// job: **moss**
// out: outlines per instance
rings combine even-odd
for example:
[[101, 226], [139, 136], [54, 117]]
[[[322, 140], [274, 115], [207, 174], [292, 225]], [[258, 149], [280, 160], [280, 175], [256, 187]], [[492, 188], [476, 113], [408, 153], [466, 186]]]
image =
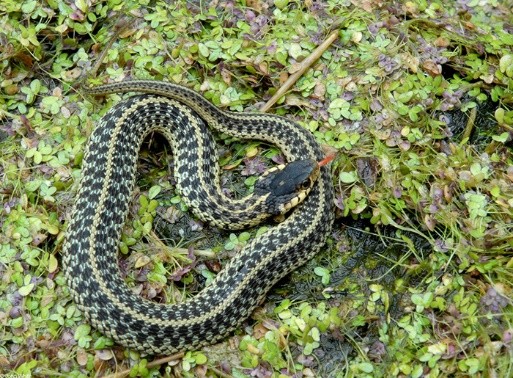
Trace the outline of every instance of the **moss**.
[[[132, 375], [233, 376], [464, 376], [494, 372], [500, 376], [511, 370], [511, 273], [513, 201], [511, 139], [513, 124], [513, 42], [510, 9], [496, 1], [412, 1], [377, 4], [339, 0], [317, 1], [124, 1], [4, 0], [0, 6], [2, 58], [0, 62], [0, 196], [3, 202], [0, 211], [0, 318], [4, 327], [0, 348], [0, 370], [19, 374], [89, 376], [129, 369]], [[339, 152], [333, 167], [339, 219], [325, 251], [281, 284], [241, 330], [218, 346], [185, 354], [178, 363], [169, 365], [123, 349], [90, 327], [71, 299], [61, 271], [60, 252], [77, 187], [85, 143], [96, 122], [120, 97], [114, 96], [98, 101], [85, 97], [79, 86], [133, 78], [168, 80], [192, 87], [218, 106], [233, 111], [254, 110], [271, 97], [333, 28], [339, 29], [339, 38], [278, 102], [272, 111], [298, 121], [320, 141]], [[166, 300], [198, 291], [220, 268], [219, 263], [164, 248], [150, 229], [156, 219], [174, 223], [186, 209], [170, 180], [164, 145], [142, 153], [139, 186], [121, 244], [121, 270], [144, 297]], [[218, 136], [225, 181], [234, 194], [248, 190], [260, 168], [281, 160], [279, 153], [270, 146]], [[212, 234], [207, 227], [186, 221], [186, 228], [205, 235], [222, 264], [258, 231], [240, 234]], [[202, 247], [195, 232], [178, 246]], [[179, 289], [168, 286], [169, 277], [184, 277]], [[344, 356], [345, 364], [330, 363]], [[244, 183], [233, 183], [242, 174]]]

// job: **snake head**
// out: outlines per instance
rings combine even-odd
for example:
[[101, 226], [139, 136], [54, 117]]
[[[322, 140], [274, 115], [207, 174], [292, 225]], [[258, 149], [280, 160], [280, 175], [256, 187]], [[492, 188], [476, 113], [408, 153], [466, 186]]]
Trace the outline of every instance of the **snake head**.
[[306, 159], [302, 160], [298, 160], [271, 168], [264, 173], [255, 184], [254, 194], [265, 198], [268, 213], [274, 215], [284, 214], [304, 200], [312, 188], [319, 175], [320, 165], [321, 164], [312, 159]]

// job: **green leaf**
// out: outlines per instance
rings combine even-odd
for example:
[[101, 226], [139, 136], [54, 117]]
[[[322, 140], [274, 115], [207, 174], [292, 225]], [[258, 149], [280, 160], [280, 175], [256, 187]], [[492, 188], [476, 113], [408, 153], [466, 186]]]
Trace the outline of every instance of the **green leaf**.
[[399, 103], [396, 108], [397, 112], [401, 115], [405, 115], [409, 113], [410, 108], [407, 106], [403, 104]]
[[471, 102], [464, 103], [461, 107], [461, 111], [465, 112], [466, 111], [470, 109], [474, 108], [478, 105], [473, 101], [469, 101]]
[[446, 352], [447, 346], [446, 344], [442, 342], [438, 342], [438, 343], [428, 346], [428, 349], [429, 353], [434, 354], [442, 354]]
[[346, 184], [350, 184], [355, 182], [358, 180], [358, 176], [356, 172], [354, 171], [350, 171], [352, 172], [341, 172], [339, 175], [339, 177], [340, 181]]
[[244, 242], [248, 241], [251, 237], [251, 235], [250, 233], [245, 231], [246, 232], [242, 232], [238, 237], [239, 242]]
[[72, 318], [74, 313], [75, 313], [76, 309], [74, 306], [71, 306], [66, 309], [66, 317], [67, 319], [71, 319]]
[[499, 197], [499, 196], [501, 192], [500, 187], [498, 186], [494, 186], [494, 187], [490, 189], [490, 194], [494, 197]]
[[475, 176], [481, 173], [481, 166], [478, 162], [474, 163], [470, 166], [470, 172]]
[[396, 100], [404, 104], [405, 104], [410, 101], [413, 96], [414, 91], [409, 91], [404, 93], [403, 93], [396, 96]]
[[288, 65], [287, 64], [287, 59], [288, 55], [287, 53], [282, 51], [278, 51], [277, 53], [276, 51], [275, 57], [278, 62], [284, 66]]
[[12, 319], [10, 323], [11, 327], [16, 328], [18, 328], [22, 326], [23, 324], [23, 317], [20, 316], [20, 317], [13, 319]]
[[148, 196], [150, 200], [156, 198], [156, 196], [160, 193], [162, 188], [161, 187], [160, 185], [154, 185], [156, 186], [152, 186], [149, 190]]
[[361, 372], [368, 373], [372, 373], [374, 370], [372, 363], [364, 362], [363, 363], [359, 363], [354, 365], [354, 368]]
[[511, 54], [507, 54], [502, 57], [499, 62], [499, 67], [500, 71], [508, 76], [513, 78], [513, 55]]
[[85, 336], [89, 335], [89, 334], [91, 330], [91, 326], [87, 324], [82, 324], [78, 326], [75, 331], [74, 338], [76, 340], [78, 340]]
[[327, 269], [323, 267], [318, 267], [314, 268], [314, 273], [319, 276], [321, 277], [321, 282], [325, 285], [329, 284], [330, 278], [330, 271]]
[[276, 7], [276, 8], [280, 9], [280, 10], [284, 8], [288, 5], [289, 1], [290, 0], [274, 0], [274, 4]]
[[495, 114], [494, 114], [497, 121], [497, 122], [501, 124], [504, 123], [505, 111], [504, 109], [499, 107], [499, 108], [496, 109]]
[[153, 213], [157, 208], [159, 204], [159, 202], [155, 200], [151, 200], [147, 208], [147, 211], [151, 213]]
[[410, 118], [412, 122], [417, 122], [419, 118], [418, 115], [418, 113], [422, 111], [422, 107], [418, 106], [413, 106], [408, 113], [409, 117]]
[[198, 46], [199, 51], [202, 56], [204, 57], [208, 57], [210, 53], [209, 49], [208, 48], [205, 44], [201, 43], [199, 43]]
[[195, 358], [196, 364], [201, 365], [206, 363], [207, 362], [207, 358], [203, 353], [199, 353], [199, 351], [195, 356]]
[[310, 336], [311, 335], [313, 340], [318, 342], [319, 340], [320, 342], [320, 332], [318, 328], [317, 327], [313, 327], [310, 332]]
[[42, 183], [41, 180], [33, 180], [35, 181], [30, 181], [25, 183], [25, 187], [26, 191], [30, 192], [34, 192], [35, 191], [40, 187]]
[[329, 109], [336, 109], [345, 108], [349, 108], [350, 104], [344, 99], [340, 98], [337, 98], [331, 102], [329, 106]]
[[507, 69], [513, 65], [513, 55], [509, 54], [505, 54], [499, 61], [499, 68], [502, 73], [505, 73]]
[[493, 135], [492, 138], [493, 140], [498, 142], [503, 143], [507, 142], [509, 135], [509, 133], [507, 132], [505, 132], [499, 135]]
[[34, 283], [30, 283], [30, 284], [20, 287], [20, 289], [18, 291], [21, 296], [27, 296], [33, 289], [35, 285]]
[[288, 50], [289, 55], [295, 59], [297, 59], [300, 55], [301, 57], [302, 50], [301, 45], [297, 43], [292, 43], [289, 49]]
[[88, 8], [87, 4], [85, 0], [75, 0], [75, 4], [80, 11], [84, 13], [87, 13]]

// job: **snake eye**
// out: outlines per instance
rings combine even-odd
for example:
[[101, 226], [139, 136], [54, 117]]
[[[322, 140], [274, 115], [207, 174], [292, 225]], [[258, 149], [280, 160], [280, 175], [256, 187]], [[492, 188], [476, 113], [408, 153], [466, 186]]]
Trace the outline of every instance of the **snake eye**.
[[299, 188], [301, 191], [305, 191], [311, 188], [312, 184], [312, 179], [313, 178], [309, 177], [307, 179], [300, 184]]

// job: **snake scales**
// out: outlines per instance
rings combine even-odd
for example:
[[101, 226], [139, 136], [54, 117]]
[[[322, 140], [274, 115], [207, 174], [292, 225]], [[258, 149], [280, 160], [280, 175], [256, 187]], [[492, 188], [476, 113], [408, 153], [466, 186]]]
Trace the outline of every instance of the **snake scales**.
[[[321, 166], [319, 177], [302, 203], [283, 221], [252, 241], [224, 267], [212, 283], [194, 297], [182, 303], [164, 305], [145, 300], [134, 294], [122, 280], [117, 263], [118, 244], [134, 186], [138, 151], [145, 136], [152, 131], [159, 131], [170, 141], [175, 159], [175, 174], [183, 199], [199, 217], [225, 228], [231, 220], [224, 215], [235, 214], [242, 205], [241, 201], [230, 202], [220, 195], [216, 154], [206, 123], [216, 131], [238, 137], [261, 140], [278, 146], [289, 162], [301, 159], [321, 160], [324, 155], [311, 133], [293, 122], [279, 116], [254, 113], [233, 113], [220, 110], [194, 91], [174, 84], [156, 81], [137, 80], [104, 85], [87, 91], [93, 95], [127, 92], [144, 92], [116, 104], [102, 119], [91, 135], [83, 164], [82, 179], [63, 251], [63, 263], [66, 277], [72, 296], [91, 324], [124, 346], [155, 354], [171, 353], [214, 343], [225, 337], [246, 319], [278, 280], [308, 260], [321, 248], [332, 226], [334, 214], [332, 207], [334, 197], [329, 167]], [[242, 221], [237, 227], [252, 225], [264, 217], [252, 215], [244, 218], [243, 210], [233, 216]], [[230, 211], [209, 210], [203, 204], [206, 199]], [[244, 206], [254, 209], [259, 208], [259, 200]]]

